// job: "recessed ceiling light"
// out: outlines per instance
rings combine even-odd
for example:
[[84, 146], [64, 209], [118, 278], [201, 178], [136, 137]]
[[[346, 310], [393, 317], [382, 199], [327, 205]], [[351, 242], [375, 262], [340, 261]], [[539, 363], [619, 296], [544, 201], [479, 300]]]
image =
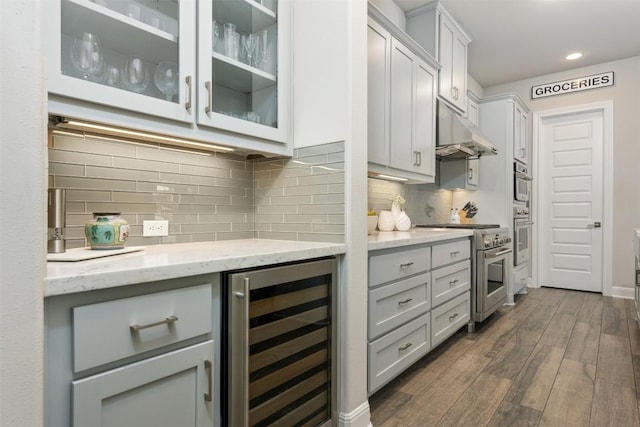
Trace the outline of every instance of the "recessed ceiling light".
[[565, 59], [570, 60], [575, 60], [580, 58], [581, 56], [582, 58], [582, 53], [578, 52], [574, 52], [566, 56]]

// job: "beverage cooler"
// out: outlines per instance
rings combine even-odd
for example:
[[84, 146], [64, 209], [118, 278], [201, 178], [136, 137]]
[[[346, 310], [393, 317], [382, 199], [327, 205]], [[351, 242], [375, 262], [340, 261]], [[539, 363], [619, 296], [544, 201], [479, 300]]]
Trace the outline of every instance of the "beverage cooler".
[[223, 276], [223, 326], [221, 380], [223, 425], [242, 427], [247, 426], [311, 426], [330, 425], [334, 398], [333, 326], [333, 307], [332, 298], [336, 265], [335, 259], [323, 259], [314, 261], [276, 266], [269, 268], [230, 272]]

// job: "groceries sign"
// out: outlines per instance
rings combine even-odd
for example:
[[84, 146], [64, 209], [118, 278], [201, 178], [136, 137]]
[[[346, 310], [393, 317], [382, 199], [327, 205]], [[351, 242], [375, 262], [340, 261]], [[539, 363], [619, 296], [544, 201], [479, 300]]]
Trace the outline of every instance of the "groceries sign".
[[607, 72], [599, 74], [567, 80], [549, 83], [536, 86], [533, 86], [531, 90], [531, 98], [533, 99], [581, 91], [609, 86], [613, 86], [614, 82], [614, 72]]

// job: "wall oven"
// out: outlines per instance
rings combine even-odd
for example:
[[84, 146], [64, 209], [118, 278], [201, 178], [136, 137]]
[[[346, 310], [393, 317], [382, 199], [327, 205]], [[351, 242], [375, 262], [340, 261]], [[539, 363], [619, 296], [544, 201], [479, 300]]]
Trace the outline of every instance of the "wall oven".
[[529, 201], [530, 197], [530, 182], [532, 179], [530, 175], [528, 174], [528, 170], [526, 166], [518, 162], [514, 162], [514, 201], [519, 202], [525, 203]]
[[222, 304], [223, 321], [221, 383], [223, 425], [236, 427], [269, 426], [330, 425], [335, 392], [334, 348], [332, 344], [334, 331], [332, 296], [336, 273], [335, 259], [322, 259], [308, 262], [289, 264], [262, 269], [231, 272], [223, 275]]
[[514, 249], [514, 256], [513, 258], [515, 267], [528, 263], [531, 253], [531, 232], [533, 223], [529, 218], [529, 209], [525, 206], [514, 206], [514, 237], [513, 241]]

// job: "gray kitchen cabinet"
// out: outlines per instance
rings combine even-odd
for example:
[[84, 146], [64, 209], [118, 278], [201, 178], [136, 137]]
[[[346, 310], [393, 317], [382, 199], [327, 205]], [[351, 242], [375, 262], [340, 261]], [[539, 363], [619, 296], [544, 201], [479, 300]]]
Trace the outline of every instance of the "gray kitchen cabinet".
[[407, 13], [406, 25], [407, 33], [435, 57], [441, 66], [438, 82], [438, 95], [460, 113], [464, 113], [467, 108], [467, 47], [471, 40], [461, 27], [442, 5], [440, 2], [435, 2], [422, 7], [417, 8]]
[[468, 237], [430, 244], [416, 244], [395, 248], [370, 251], [368, 270], [368, 394], [372, 394], [418, 360], [468, 322], [470, 318], [470, 288], [471, 284], [470, 243]]
[[514, 159], [524, 163], [525, 165], [529, 163], [530, 153], [529, 141], [527, 128], [528, 119], [528, 115], [525, 108], [517, 103], [514, 103], [514, 114], [513, 143], [513, 147]]
[[123, 426], [152, 427], [192, 426], [197, 427], [213, 426], [212, 396], [211, 387], [212, 382], [214, 342], [210, 340], [205, 342], [78, 380], [72, 382], [73, 404], [73, 427], [119, 427]]
[[220, 316], [219, 275], [213, 274], [49, 297], [45, 301], [45, 425], [50, 427], [65, 426], [149, 426], [160, 427], [187, 426], [208, 427], [220, 425], [219, 388], [219, 354]]
[[368, 29], [368, 66], [369, 70], [368, 85], [368, 152], [369, 170], [372, 175], [385, 174], [407, 179], [413, 182], [435, 182], [435, 133], [436, 65], [426, 52], [412, 41], [396, 27], [380, 15], [376, 15], [376, 20], [370, 17]]
[[[152, 2], [122, 1], [54, 0], [51, 5], [51, 16], [46, 21], [45, 42], [51, 55], [48, 62], [48, 112], [64, 118], [82, 119], [127, 128], [137, 129], [205, 142], [210, 141], [229, 146], [278, 154], [290, 154], [289, 142], [291, 93], [290, 60], [291, 1], [279, 0], [271, 10], [259, 2], [219, 0], [209, 1], [184, 1], [160, 0]], [[245, 57], [230, 57], [222, 48], [222, 23], [234, 24], [237, 32], [254, 34], [259, 38], [251, 62]], [[90, 51], [84, 40], [96, 41]], [[163, 83], [162, 76], [177, 76]]]

